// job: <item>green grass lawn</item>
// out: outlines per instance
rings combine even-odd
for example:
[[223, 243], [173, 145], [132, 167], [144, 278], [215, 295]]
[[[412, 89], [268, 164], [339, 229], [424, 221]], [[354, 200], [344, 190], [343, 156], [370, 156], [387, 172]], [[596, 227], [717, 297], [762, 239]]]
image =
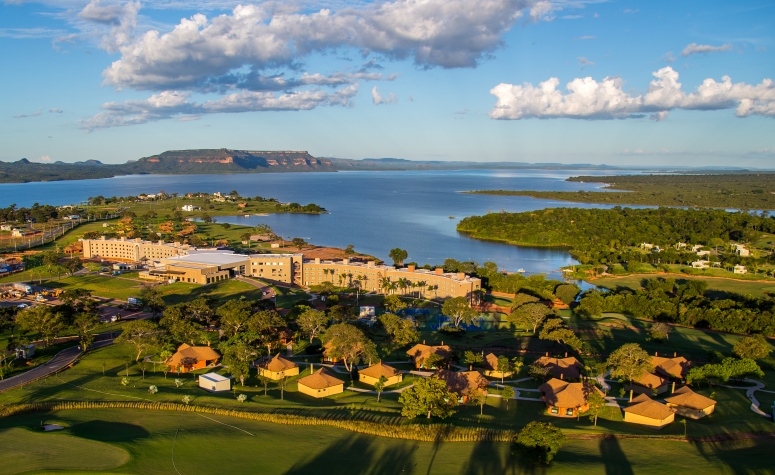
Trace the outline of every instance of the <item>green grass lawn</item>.
[[[424, 474], [499, 475], [522, 473], [565, 474], [663, 474], [702, 470], [702, 474], [772, 473], [771, 453], [775, 446], [772, 440], [757, 440], [732, 443], [699, 444], [667, 441], [624, 439], [580, 440], [566, 443], [549, 468], [524, 466], [511, 453], [508, 443], [428, 443], [366, 436], [324, 426], [286, 426], [218, 416], [133, 410], [102, 409], [60, 411], [54, 413], [20, 415], [0, 420], [0, 437], [9, 434], [13, 436], [37, 427], [41, 421], [66, 423], [67, 428], [59, 433], [28, 435], [48, 439], [46, 446], [73, 447], [72, 452], [94, 446], [101, 449], [80, 457], [68, 452], [56, 459], [35, 449], [24, 455], [24, 461], [4, 462], [0, 474], [14, 474], [22, 471], [51, 468], [83, 470], [90, 459], [102, 464], [100, 473], [140, 473], [147, 475], [175, 473], [175, 468], [182, 474], [216, 473], [307, 474], [311, 473], [354, 474]], [[129, 453], [129, 461], [115, 469], [117, 457], [100, 460], [95, 455], [107, 452], [105, 443], [111, 445], [116, 454]], [[65, 465], [64, 457], [80, 465]], [[57, 473], [81, 473], [62, 471]]]
[[709, 290], [714, 290], [722, 292], [730, 292], [742, 294], [748, 294], [758, 297], [775, 293], [775, 280], [768, 282], [763, 282], [714, 278], [706, 278], [702, 276], [695, 276], [671, 274], [652, 274], [647, 275], [633, 275], [622, 277], [599, 278], [591, 281], [594, 285], [606, 288], [628, 288], [634, 290], [639, 290], [643, 288], [642, 283], [644, 279], [663, 278], [673, 278], [680, 282], [692, 279], [697, 280], [703, 280], [708, 283]]
[[90, 290], [94, 296], [124, 300], [130, 297], [139, 297], [143, 284], [141, 281], [127, 279], [95, 274], [65, 277], [60, 280], [46, 281], [45, 286], [53, 288], [79, 288]]

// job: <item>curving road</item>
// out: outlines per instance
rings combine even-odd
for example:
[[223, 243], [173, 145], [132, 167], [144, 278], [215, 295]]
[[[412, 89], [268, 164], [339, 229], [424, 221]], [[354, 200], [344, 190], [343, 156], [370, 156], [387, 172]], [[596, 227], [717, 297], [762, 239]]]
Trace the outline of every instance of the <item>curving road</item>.
[[[59, 371], [72, 363], [77, 359], [81, 352], [79, 345], [62, 350], [58, 353], [48, 362], [23, 373], [4, 380], [0, 381], [0, 393], [29, 383]], [[94, 349], [99, 348], [113, 343], [112, 339], [95, 342], [91, 348]]]

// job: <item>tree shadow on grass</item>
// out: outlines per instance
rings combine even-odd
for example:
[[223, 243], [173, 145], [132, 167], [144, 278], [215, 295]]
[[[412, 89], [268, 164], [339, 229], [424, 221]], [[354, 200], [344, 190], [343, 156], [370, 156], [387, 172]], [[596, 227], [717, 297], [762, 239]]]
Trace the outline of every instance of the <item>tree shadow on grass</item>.
[[723, 464], [725, 469], [732, 473], [741, 475], [773, 473], [775, 470], [771, 453], [775, 452], [775, 439], [769, 438], [759, 438], [746, 441], [720, 442], [697, 442], [693, 444], [701, 455], [710, 460], [716, 460]]
[[338, 475], [390, 475], [410, 472], [416, 464], [414, 457], [418, 444], [410, 442], [400, 442], [391, 440], [392, 444], [383, 451], [374, 445], [378, 438], [352, 435], [345, 440], [336, 442], [312, 458], [298, 462], [285, 475], [306, 475], [312, 473], [334, 473]]
[[474, 448], [462, 473], [465, 475], [504, 475], [514, 471], [516, 467], [516, 459], [509, 453], [504, 457], [502, 451], [498, 450], [499, 444], [488, 442], [479, 442]]
[[94, 420], [70, 426], [69, 431], [72, 435], [88, 439], [111, 443], [112, 442], [132, 442], [149, 437], [150, 434], [142, 427], [137, 425], [99, 420]]
[[606, 475], [633, 475], [634, 473], [631, 464], [622, 450], [618, 439], [614, 437], [606, 437], [600, 440], [599, 446], [601, 455], [605, 468]]

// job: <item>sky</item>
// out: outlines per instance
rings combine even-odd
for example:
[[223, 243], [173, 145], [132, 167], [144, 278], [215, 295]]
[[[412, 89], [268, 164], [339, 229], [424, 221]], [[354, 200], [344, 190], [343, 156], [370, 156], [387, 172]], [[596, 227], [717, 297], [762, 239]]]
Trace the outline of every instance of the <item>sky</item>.
[[257, 2], [222, 0], [152, 0], [127, 2], [104, 0], [6, 0], [0, 9], [0, 160], [124, 162], [174, 149], [223, 148], [250, 150], [305, 150], [318, 157], [442, 160], [586, 163], [626, 166], [721, 166], [775, 169], [775, 2], [765, 0], [729, 1], [468, 0], [314, 1]]

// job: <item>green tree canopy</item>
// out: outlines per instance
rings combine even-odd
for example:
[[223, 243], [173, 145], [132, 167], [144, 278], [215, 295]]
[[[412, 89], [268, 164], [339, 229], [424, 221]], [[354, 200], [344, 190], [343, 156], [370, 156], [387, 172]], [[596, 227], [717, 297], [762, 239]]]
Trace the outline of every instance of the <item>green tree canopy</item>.
[[733, 353], [737, 356], [743, 359], [760, 360], [768, 356], [772, 352], [772, 347], [762, 335], [750, 335], [742, 338], [736, 342], [733, 348]]
[[382, 306], [389, 312], [393, 313], [397, 313], [406, 308], [407, 304], [397, 295], [387, 295], [383, 300]]
[[353, 364], [357, 364], [361, 361], [371, 362], [377, 359], [376, 348], [373, 342], [369, 340], [361, 330], [353, 325], [348, 323], [338, 323], [330, 327], [323, 335], [324, 355], [329, 358], [342, 361], [348, 371], [352, 371]]
[[475, 318], [479, 315], [476, 311], [472, 309], [468, 301], [465, 297], [454, 297], [446, 300], [442, 306], [442, 314], [450, 318], [456, 329], [462, 324], [473, 325], [479, 326]]
[[162, 332], [158, 325], [150, 320], [145, 319], [131, 321], [125, 324], [122, 329], [122, 333], [115, 340], [116, 343], [125, 343], [135, 347], [136, 357], [135, 361], [139, 360], [142, 354], [148, 351], [159, 343]]
[[581, 289], [577, 285], [573, 284], [562, 284], [557, 286], [554, 292], [557, 298], [559, 298], [563, 303], [568, 304], [574, 302], [579, 293]]
[[513, 444], [513, 453], [526, 463], [531, 464], [549, 464], [560, 449], [566, 443], [566, 438], [562, 431], [551, 423], [532, 421], [527, 424], [519, 433], [516, 437]]
[[404, 261], [408, 256], [408, 251], [398, 248], [390, 249], [389, 256], [393, 261], [395, 266], [399, 266], [403, 265]]
[[546, 305], [539, 303], [525, 303], [513, 311], [509, 316], [509, 320], [513, 322], [528, 328], [532, 328], [533, 334], [535, 334], [537, 329], [552, 312]]
[[458, 403], [458, 395], [448, 390], [445, 382], [435, 377], [429, 378], [419, 379], [412, 387], [403, 391], [399, 397], [399, 401], [402, 405], [402, 416], [412, 419], [421, 416], [425, 416], [429, 419], [432, 417], [446, 418], [452, 415]]
[[[654, 368], [652, 364], [650, 355], [636, 343], [630, 343], [624, 345], [611, 353], [605, 364], [611, 369], [611, 377], [625, 379], [631, 383], [645, 372], [651, 372]], [[632, 389], [630, 392], [630, 400], [632, 400]]]
[[330, 319], [325, 312], [306, 307], [308, 308], [298, 317], [296, 322], [302, 332], [310, 338], [310, 343], [312, 343], [313, 339], [319, 336], [326, 327]]
[[381, 326], [385, 331], [387, 335], [385, 348], [389, 354], [396, 349], [414, 342], [418, 341], [420, 336], [413, 321], [406, 318], [402, 318], [397, 315], [390, 313], [386, 313], [379, 316], [378, 320]]

